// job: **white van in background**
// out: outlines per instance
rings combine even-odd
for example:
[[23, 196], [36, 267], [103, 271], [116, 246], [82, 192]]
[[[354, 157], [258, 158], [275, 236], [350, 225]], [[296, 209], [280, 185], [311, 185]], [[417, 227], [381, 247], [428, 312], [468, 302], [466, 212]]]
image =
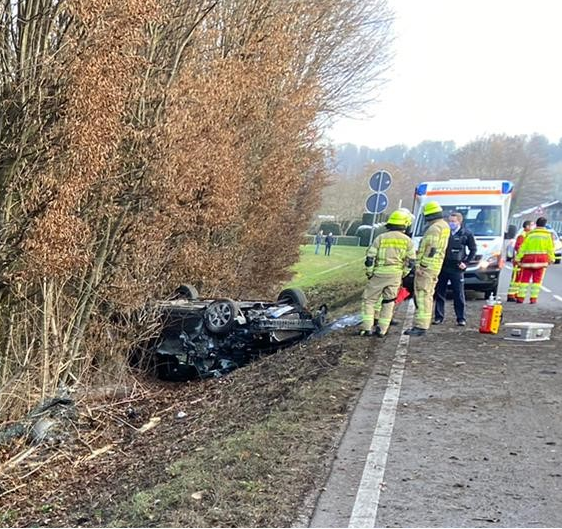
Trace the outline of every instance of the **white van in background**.
[[497, 294], [500, 273], [505, 261], [504, 238], [512, 238], [515, 232], [515, 226], [507, 227], [513, 187], [510, 181], [498, 180], [459, 179], [457, 180], [423, 182], [416, 187], [413, 206], [414, 220], [413, 238], [417, 249], [425, 228], [423, 213], [423, 207], [427, 202], [436, 201], [442, 206], [446, 220], [449, 213], [455, 211], [461, 212], [464, 218], [463, 225], [474, 234], [478, 247], [477, 256], [465, 271], [465, 289], [485, 292], [486, 297]]

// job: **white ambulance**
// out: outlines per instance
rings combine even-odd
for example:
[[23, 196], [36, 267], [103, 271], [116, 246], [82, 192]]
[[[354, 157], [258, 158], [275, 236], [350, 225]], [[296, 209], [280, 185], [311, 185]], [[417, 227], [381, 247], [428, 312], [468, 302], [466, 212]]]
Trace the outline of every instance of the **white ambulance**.
[[497, 294], [500, 273], [505, 261], [504, 239], [514, 237], [515, 226], [507, 226], [513, 189], [513, 185], [510, 181], [498, 180], [460, 179], [456, 180], [423, 182], [416, 187], [414, 199], [414, 220], [413, 237], [417, 248], [425, 229], [423, 206], [430, 201], [436, 201], [443, 207], [445, 220], [450, 212], [456, 211], [462, 213], [464, 218], [463, 225], [471, 231], [475, 237], [478, 248], [476, 258], [465, 271], [465, 289], [485, 292], [486, 297]]

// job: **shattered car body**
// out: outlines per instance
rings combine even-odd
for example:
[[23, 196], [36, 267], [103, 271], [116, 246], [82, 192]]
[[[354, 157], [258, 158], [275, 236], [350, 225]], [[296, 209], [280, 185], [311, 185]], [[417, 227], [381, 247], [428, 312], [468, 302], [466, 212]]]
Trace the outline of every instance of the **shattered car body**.
[[161, 333], [151, 346], [159, 378], [171, 380], [181, 380], [219, 376], [246, 363], [257, 355], [289, 346], [322, 329], [325, 324], [326, 307], [322, 308], [313, 315], [306, 307], [306, 298], [299, 289], [286, 289], [280, 293], [276, 302], [260, 301], [236, 301], [227, 298], [215, 299], [199, 299], [194, 288], [189, 285], [178, 289], [176, 299], [159, 302], [158, 307], [162, 325]]

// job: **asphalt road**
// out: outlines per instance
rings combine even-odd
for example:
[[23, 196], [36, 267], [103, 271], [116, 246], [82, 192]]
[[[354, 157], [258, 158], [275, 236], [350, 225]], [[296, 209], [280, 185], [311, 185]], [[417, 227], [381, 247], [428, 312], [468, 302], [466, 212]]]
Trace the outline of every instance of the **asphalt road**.
[[[539, 297], [539, 304], [545, 308], [562, 310], [562, 264], [549, 266], [546, 272], [541, 293]], [[511, 266], [509, 263], [502, 272], [500, 279], [500, 287], [498, 291], [502, 298], [506, 300], [511, 270]]]
[[[435, 326], [424, 338], [411, 338], [405, 347], [399, 343], [401, 328], [393, 328], [393, 334], [382, 344], [373, 339], [373, 354], [377, 354], [377, 363], [352, 416], [335, 458], [331, 474], [320, 496], [309, 527], [562, 527], [562, 373], [560, 354], [562, 340], [562, 266], [553, 266], [547, 271], [545, 286], [537, 305], [505, 304], [504, 322], [529, 321], [555, 323], [552, 339], [546, 342], [524, 343], [507, 341], [500, 335], [483, 335], [478, 332], [479, 313], [483, 303], [481, 296], [468, 302], [468, 327], [459, 329], [450, 317], [443, 326]], [[506, 269], [498, 289], [505, 299], [510, 272]], [[404, 321], [405, 311], [401, 310], [397, 317]], [[453, 311], [450, 300], [445, 310]]]

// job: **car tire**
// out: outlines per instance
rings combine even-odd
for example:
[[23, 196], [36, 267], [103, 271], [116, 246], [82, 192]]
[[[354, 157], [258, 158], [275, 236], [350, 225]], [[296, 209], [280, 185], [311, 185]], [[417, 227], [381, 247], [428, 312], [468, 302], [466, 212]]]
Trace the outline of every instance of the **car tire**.
[[307, 306], [308, 302], [306, 296], [302, 290], [295, 288], [289, 288], [281, 291], [277, 297], [277, 301], [283, 302], [303, 308]]
[[204, 317], [205, 326], [207, 330], [215, 334], [227, 334], [232, 330], [236, 322], [236, 318], [238, 310], [236, 303], [230, 299], [226, 298], [213, 301], [205, 310]]
[[189, 284], [181, 285], [174, 291], [174, 299], [195, 300], [199, 299], [199, 295], [197, 289], [193, 285]]
[[560, 264], [562, 260], [562, 259], [558, 258], [559, 259], [555, 259], [554, 264]]

